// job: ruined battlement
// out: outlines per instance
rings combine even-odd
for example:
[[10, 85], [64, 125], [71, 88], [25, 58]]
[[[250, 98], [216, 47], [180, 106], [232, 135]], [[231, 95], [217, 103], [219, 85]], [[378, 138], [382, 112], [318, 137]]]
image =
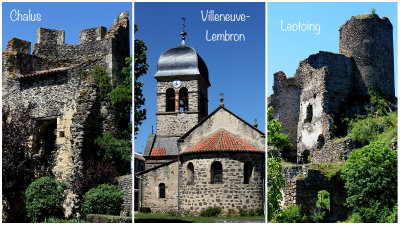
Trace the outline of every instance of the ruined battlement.
[[104, 26], [100, 26], [98, 27], [87, 29], [82, 29], [80, 32], [80, 44], [95, 41], [103, 40], [106, 34], [107, 30]]
[[60, 30], [43, 28], [38, 28], [37, 33], [37, 43], [40, 44], [59, 45], [63, 45], [65, 42], [65, 32], [64, 30]]

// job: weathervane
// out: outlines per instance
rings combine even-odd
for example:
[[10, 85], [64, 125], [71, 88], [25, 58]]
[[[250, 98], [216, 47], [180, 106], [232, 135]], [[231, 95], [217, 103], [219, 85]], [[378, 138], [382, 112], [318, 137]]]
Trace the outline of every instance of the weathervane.
[[185, 37], [187, 34], [184, 29], [185, 29], [186, 25], [185, 26], [186, 18], [187, 17], [182, 17], [183, 24], [182, 22], [183, 29], [181, 33], [182, 37], [182, 40], [185, 40]]

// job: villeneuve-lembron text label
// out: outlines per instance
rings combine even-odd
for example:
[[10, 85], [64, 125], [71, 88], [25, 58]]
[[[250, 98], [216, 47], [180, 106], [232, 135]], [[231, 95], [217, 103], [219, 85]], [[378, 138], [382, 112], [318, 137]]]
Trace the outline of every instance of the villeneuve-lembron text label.
[[41, 15], [40, 13], [34, 13], [30, 10], [26, 13], [23, 12], [18, 9], [12, 9], [10, 13], [10, 20], [14, 22], [38, 22], [42, 20]]
[[306, 23], [298, 21], [300, 22], [296, 23], [284, 23], [283, 19], [282, 21], [281, 19], [281, 31], [284, 32], [312, 32], [315, 34], [319, 35], [321, 30], [320, 24], [316, 23], [317, 24], [310, 23], [308, 20]]
[[[203, 22], [236, 22], [240, 23], [241, 22], [245, 22], [250, 16], [243, 14], [225, 13], [227, 14], [221, 13], [217, 13], [216, 14], [214, 10], [204, 10], [206, 11], [201, 10], [201, 15]], [[206, 41], [210, 42], [223, 41], [232, 41], [237, 42], [246, 40], [245, 34], [241, 33], [230, 33], [226, 30], [222, 33], [217, 33], [209, 34], [209, 30], [205, 30], [205, 35]]]

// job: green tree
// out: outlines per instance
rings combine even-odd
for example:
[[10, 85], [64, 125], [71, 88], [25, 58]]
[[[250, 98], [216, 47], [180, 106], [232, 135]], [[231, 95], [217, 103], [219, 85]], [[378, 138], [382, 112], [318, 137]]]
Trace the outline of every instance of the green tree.
[[359, 214], [364, 222], [376, 222], [380, 219], [379, 217], [384, 214], [382, 210], [386, 208], [392, 210], [397, 202], [397, 152], [392, 150], [385, 144], [379, 141], [376, 141], [360, 149], [353, 150], [350, 155], [342, 172], [342, 177], [345, 181], [345, 188], [347, 189], [348, 195], [346, 202], [347, 206], [352, 209], [355, 213]]
[[368, 94], [370, 98], [370, 106], [371, 104], [370, 110], [371, 112], [375, 112], [377, 116], [382, 116], [386, 115], [390, 112], [389, 101], [387, 100], [387, 96], [383, 93], [380, 87], [376, 85], [370, 85], [368, 88]]
[[121, 74], [124, 79], [123, 83], [120, 84], [108, 94], [113, 107], [117, 113], [118, 125], [119, 129], [121, 130], [122, 138], [127, 139], [131, 139], [131, 119], [132, 97], [132, 56], [125, 58], [125, 64], [126, 66], [122, 68]]
[[268, 221], [271, 221], [277, 214], [281, 213], [280, 202], [283, 198], [282, 197], [281, 189], [283, 188], [285, 181], [282, 175], [281, 159], [275, 155], [272, 151], [268, 151], [267, 164], [267, 175], [268, 195], [267, 193], [268, 199]]
[[[135, 39], [134, 48], [135, 48], [134, 61], [135, 62], [134, 71], [135, 87], [134, 85], [135, 99], [134, 97], [135, 105], [135, 111], [134, 116], [135, 120], [134, 129], [135, 135], [139, 132], [139, 127], [142, 123], [142, 121], [146, 119], [146, 109], [142, 108], [145, 102], [145, 99], [143, 95], [143, 82], [139, 81], [139, 78], [147, 72], [149, 66], [146, 62], [147, 58], [146, 55], [147, 51], [147, 47], [143, 40]], [[135, 35], [138, 30], [137, 24], [135, 26]]]
[[272, 116], [273, 111], [273, 107], [268, 107], [267, 112], [267, 121], [268, 119], [267, 128], [267, 138], [268, 144], [277, 148], [282, 152], [288, 150], [292, 145], [287, 134], [282, 133], [281, 123], [274, 119], [273, 114]]
[[90, 74], [90, 76], [94, 81], [96, 83], [99, 97], [102, 99], [105, 97], [106, 97], [110, 90], [110, 80], [108, 72], [106, 71], [104, 67], [99, 65], [95, 65], [91, 71]]

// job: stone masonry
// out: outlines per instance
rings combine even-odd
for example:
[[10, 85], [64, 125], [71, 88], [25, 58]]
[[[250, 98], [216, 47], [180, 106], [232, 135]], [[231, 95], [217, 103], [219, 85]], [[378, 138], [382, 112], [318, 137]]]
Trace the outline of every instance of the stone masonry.
[[[6, 49], [3, 53], [2, 84], [3, 107], [17, 108], [32, 103], [36, 105], [32, 115], [41, 125], [42, 131], [54, 136], [54, 148], [47, 152], [44, 142], [37, 134], [32, 135], [34, 142], [31, 157], [39, 162], [42, 157], [48, 158], [45, 168], [42, 167], [41, 171], [35, 171], [38, 176], [49, 175], [69, 184], [79, 177], [84, 166], [84, 159], [93, 154], [94, 138], [107, 131], [115, 131], [115, 117], [110, 102], [106, 99], [99, 98], [95, 84], [90, 80], [89, 71], [96, 65], [103, 66], [109, 74], [111, 82], [114, 87], [122, 80], [120, 72], [125, 64], [125, 58], [129, 56], [130, 37], [129, 26], [129, 12], [121, 12], [114, 22], [114, 26], [108, 31], [103, 27], [80, 30], [80, 44], [65, 44], [65, 31], [43, 28], [39, 28], [37, 32], [37, 42], [33, 46], [33, 50], [31, 55], [31, 43], [20, 39], [14, 38], [9, 41]], [[79, 196], [72, 190], [67, 190], [67, 199], [64, 204], [66, 218], [73, 215], [79, 204]], [[46, 124], [56, 124], [52, 128]]]

